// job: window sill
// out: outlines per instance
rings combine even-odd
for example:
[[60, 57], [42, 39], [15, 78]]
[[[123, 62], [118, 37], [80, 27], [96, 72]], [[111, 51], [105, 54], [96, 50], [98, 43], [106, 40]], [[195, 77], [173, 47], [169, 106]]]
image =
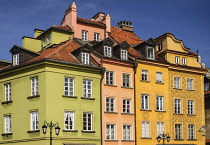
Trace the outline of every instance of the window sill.
[[33, 133], [40, 132], [40, 130], [29, 130], [31, 131], [27, 131], [27, 133]]
[[164, 85], [166, 83], [160, 82], [156, 82], [156, 84]]
[[121, 88], [132, 89], [134, 88], [130, 87], [121, 86]]
[[197, 141], [197, 139], [187, 139], [187, 141]]
[[2, 104], [8, 104], [13, 102], [12, 99], [11, 101], [6, 101], [0, 103]]
[[152, 110], [146, 109], [140, 109], [140, 111], [147, 111], [152, 112]]
[[166, 113], [166, 111], [162, 110], [155, 110], [155, 112], [161, 112]]
[[81, 97], [81, 99], [94, 100], [96, 99], [94, 98]]
[[28, 99], [37, 98], [41, 96], [39, 95], [33, 95], [35, 96], [30, 96], [26, 98]]
[[77, 98], [77, 96], [72, 96], [62, 95], [62, 97], [67, 98]]
[[150, 83], [150, 81], [146, 80], [140, 80], [141, 82]]
[[105, 142], [118, 142], [118, 140], [105, 140]]
[[115, 85], [107, 84], [103, 84], [106, 86], [114, 87], [118, 87]]
[[184, 139], [174, 139], [174, 141], [184, 141]]
[[141, 137], [141, 139], [153, 139], [150, 137]]
[[187, 88], [187, 91], [196, 91], [194, 90], [188, 90]]
[[106, 111], [103, 113], [114, 114], [118, 114], [118, 112], [110, 112]]
[[82, 133], [95, 133], [97, 131], [91, 131], [81, 130]]
[[197, 116], [194, 114], [186, 114], [189, 116]]
[[120, 113], [123, 115], [135, 115], [132, 113]]
[[136, 142], [133, 140], [120, 140], [123, 142]]
[[3, 133], [2, 136], [6, 136], [9, 137], [7, 136], [14, 134], [12, 133]]
[[78, 132], [78, 130], [63, 130], [63, 132]]
[[183, 89], [177, 88], [172, 88], [177, 90], [181, 90]]
[[179, 113], [172, 113], [175, 115], [183, 115], [185, 114]]

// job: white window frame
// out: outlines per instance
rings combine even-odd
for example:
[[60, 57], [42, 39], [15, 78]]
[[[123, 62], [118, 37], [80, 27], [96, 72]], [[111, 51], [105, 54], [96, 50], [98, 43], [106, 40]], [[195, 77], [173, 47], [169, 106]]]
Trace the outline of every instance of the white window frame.
[[207, 83], [204, 83], [204, 91], [208, 91], [209, 89], [209, 82], [205, 82]]
[[193, 124], [188, 124], [188, 139], [190, 140], [195, 139], [195, 125]]
[[13, 57], [13, 66], [19, 65], [19, 54], [14, 54]]
[[182, 124], [175, 124], [175, 139], [182, 139]]
[[3, 128], [5, 129], [4, 132], [7, 133], [12, 133], [12, 124], [11, 115], [6, 115], [4, 116], [4, 120], [5, 124], [4, 122], [5, 127]]
[[121, 59], [126, 60], [128, 59], [128, 51], [126, 50], [121, 50]]
[[69, 77], [65, 77], [64, 80], [64, 95], [67, 96], [74, 96], [74, 78]]
[[159, 111], [163, 111], [164, 109], [164, 97], [162, 96], [156, 96], [156, 110]]
[[82, 41], [88, 41], [88, 31], [84, 30], [82, 30]]
[[144, 110], [149, 110], [149, 95], [143, 94], [141, 96], [141, 109]]
[[114, 112], [115, 110], [115, 98], [107, 97], [106, 100], [106, 112]]
[[184, 56], [182, 59], [182, 65], [187, 65], [187, 60]]
[[125, 87], [132, 87], [130, 86], [131, 82], [129, 81], [131, 81], [130, 77], [131, 79], [130, 74], [126, 73], [122, 73], [122, 86]]
[[148, 47], [147, 50], [147, 58], [150, 59], [155, 59], [155, 51], [153, 47]]
[[114, 85], [114, 71], [106, 71], [106, 84], [109, 85]]
[[90, 80], [84, 79], [83, 82], [83, 97], [86, 98], [92, 98], [92, 81]]
[[90, 61], [89, 57], [89, 53], [86, 53], [82, 52], [81, 56], [82, 60], [82, 63], [85, 64], [89, 64], [89, 59]]
[[194, 101], [192, 100], [188, 100], [188, 114], [192, 115], [196, 114], [194, 112], [195, 109], [194, 108]]
[[83, 130], [86, 131], [92, 131], [93, 129], [93, 121], [92, 123], [93, 114], [89, 112], [83, 112]]
[[150, 136], [150, 122], [144, 121], [142, 121], [142, 138], [149, 138]]
[[176, 89], [180, 89], [181, 88], [180, 83], [181, 85], [181, 78], [179, 77], [174, 77], [174, 88]]
[[175, 64], [180, 64], [180, 58], [181, 57], [177, 56], [175, 58]]
[[156, 82], [159, 83], [163, 83], [163, 79], [162, 76], [163, 78], [163, 73], [161, 72], [156, 72]]
[[162, 136], [164, 132], [164, 122], [157, 122], [157, 136], [160, 136], [162, 138], [164, 137]]
[[122, 112], [125, 113], [131, 113], [131, 100], [129, 99], [123, 99], [122, 106]]
[[109, 140], [115, 140], [116, 136], [116, 130], [115, 132], [116, 128], [116, 125], [114, 124], [106, 124], [106, 139]]
[[187, 90], [193, 90], [193, 79], [188, 78], [187, 81]]
[[131, 136], [132, 132], [131, 133], [132, 129], [132, 126], [130, 125], [123, 125], [123, 140], [131, 140]]
[[11, 89], [11, 83], [6, 83], [8, 84], [4, 84], [5, 90], [5, 101], [11, 101], [11, 95], [12, 95], [11, 91], [12, 87]]
[[142, 70], [141, 73], [141, 80], [144, 81], [148, 81], [148, 70]]
[[112, 55], [112, 48], [108, 46], [104, 46], [104, 56], [109, 57], [113, 56]]
[[34, 77], [30, 78], [31, 80], [31, 96], [35, 96], [38, 95], [38, 77]]
[[98, 33], [94, 32], [94, 41], [100, 41], [100, 33]]
[[74, 130], [75, 119], [74, 115], [75, 117], [75, 112], [71, 111], [65, 111], [64, 114], [64, 130]]
[[181, 99], [175, 99], [174, 102], [174, 113], [177, 114], [181, 114], [182, 112], [182, 108]]
[[30, 118], [31, 122], [30, 120], [31, 124], [30, 122], [31, 128], [31, 130], [38, 130], [39, 129], [38, 126], [39, 125], [38, 118], [38, 111], [31, 111], [30, 114]]

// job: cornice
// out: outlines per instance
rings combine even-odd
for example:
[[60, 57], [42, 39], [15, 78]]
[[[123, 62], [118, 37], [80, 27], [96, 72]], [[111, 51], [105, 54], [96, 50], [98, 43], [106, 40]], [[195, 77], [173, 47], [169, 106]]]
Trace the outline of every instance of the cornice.
[[157, 54], [162, 54], [169, 53], [181, 55], [187, 56], [196, 57], [197, 59], [197, 56], [191, 54], [178, 51], [172, 50], [163, 50], [165, 51], [161, 51]]
[[199, 70], [199, 68], [191, 68], [187, 67], [173, 66], [170, 65], [169, 68], [169, 70], [182, 71], [182, 72], [193, 73], [202, 74], [206, 74], [207, 71], [205, 70]]

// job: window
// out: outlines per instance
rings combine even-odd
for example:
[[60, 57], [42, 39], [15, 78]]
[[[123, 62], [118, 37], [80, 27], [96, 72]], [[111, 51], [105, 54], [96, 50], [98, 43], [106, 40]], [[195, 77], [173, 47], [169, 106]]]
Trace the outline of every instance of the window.
[[109, 140], [115, 140], [115, 125], [113, 124], [107, 124], [106, 127], [106, 139]]
[[11, 124], [12, 126], [11, 119], [11, 115], [6, 115], [5, 117], [4, 115], [5, 125], [5, 131], [3, 132], [7, 133], [11, 133], [12, 131], [12, 129]]
[[106, 71], [106, 84], [110, 85], [114, 85], [114, 72], [112, 71]]
[[162, 135], [164, 132], [164, 122], [157, 122], [157, 136], [159, 136], [164, 137]]
[[104, 56], [111, 57], [112, 53], [111, 55], [111, 47], [105, 46], [104, 47]]
[[188, 139], [195, 139], [195, 128], [193, 124], [188, 124]]
[[186, 58], [182, 58], [182, 64], [185, 65], [187, 64], [187, 59]]
[[192, 100], [188, 100], [188, 114], [194, 114], [194, 101]]
[[156, 82], [158, 83], [162, 83], [163, 82], [162, 79], [162, 72], [156, 72]]
[[179, 64], [179, 57], [177, 55], [175, 58], [175, 63], [178, 64]]
[[13, 54], [13, 66], [18, 65], [19, 65], [19, 54], [15, 54], [14, 56]]
[[38, 77], [35, 77], [31, 78], [31, 95], [33, 96], [38, 95]]
[[187, 79], [187, 89], [189, 90], [193, 90], [193, 79]]
[[67, 96], [74, 96], [74, 79], [73, 78], [65, 77], [64, 80], [65, 81], [64, 86], [64, 94]]
[[125, 87], [130, 87], [130, 74], [123, 73], [123, 82], [122, 86]]
[[142, 70], [142, 81], [148, 81], [148, 71], [146, 70]]
[[141, 95], [141, 104], [142, 102], [141, 106], [142, 108], [140, 109], [148, 110], [149, 108], [149, 95]]
[[163, 96], [157, 96], [156, 99], [156, 110], [161, 111], [163, 111]]
[[142, 136], [143, 138], [147, 138], [150, 137], [150, 123], [148, 122], [142, 122]]
[[123, 99], [123, 113], [131, 113], [131, 100], [125, 99]]
[[51, 37], [51, 33], [47, 35], [47, 45], [51, 43], [52, 41]]
[[11, 83], [8, 83], [4, 85], [5, 87], [5, 101], [11, 101]]
[[83, 112], [83, 130], [86, 131], [92, 131], [92, 113], [85, 112], [84, 114]]
[[131, 140], [131, 125], [123, 125], [123, 140]]
[[181, 114], [181, 100], [179, 99], [175, 99], [175, 113], [177, 114]]
[[89, 64], [89, 53], [82, 53], [82, 63], [85, 64]]
[[150, 47], [148, 48], [147, 49], [147, 58], [150, 59], [154, 59], [155, 57], [154, 50], [155, 49]]
[[42, 41], [43, 44], [42, 44], [44, 48], [47, 44], [47, 38], [45, 37], [43, 38], [42, 39], [43, 43]]
[[115, 99], [116, 98], [106, 98], [106, 111], [109, 112], [114, 112], [114, 105], [115, 101], [114, 103]]
[[34, 112], [30, 112], [31, 120], [31, 130], [38, 130], [38, 111], [32, 111]]
[[159, 42], [157, 46], [158, 46], [158, 51], [162, 50], [162, 42]]
[[92, 97], [92, 81], [90, 80], [83, 80], [83, 97], [90, 98]]
[[174, 77], [174, 88], [176, 89], [180, 89], [180, 77]]
[[175, 139], [182, 139], [182, 124], [175, 124]]
[[94, 33], [94, 41], [100, 41], [100, 33]]
[[88, 31], [82, 30], [82, 41], [88, 41]]
[[74, 130], [74, 112], [70, 111], [65, 111], [64, 116], [64, 125], [65, 123], [64, 129], [67, 130]]
[[204, 91], [208, 91], [209, 89], [209, 82], [205, 82], [207, 83], [204, 83]]
[[125, 60], [129, 59], [128, 58], [127, 50], [121, 50], [121, 59]]

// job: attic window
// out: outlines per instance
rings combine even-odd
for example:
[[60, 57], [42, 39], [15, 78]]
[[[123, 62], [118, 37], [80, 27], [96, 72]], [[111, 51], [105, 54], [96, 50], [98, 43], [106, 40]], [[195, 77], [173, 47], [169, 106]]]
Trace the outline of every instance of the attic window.
[[85, 64], [89, 64], [89, 53], [82, 53], [82, 63]]
[[112, 53], [111, 55], [111, 47], [105, 46], [104, 47], [104, 56], [109, 57], [111, 57]]
[[15, 54], [14, 56], [13, 54], [13, 66], [18, 65], [19, 65], [19, 54]]
[[128, 59], [127, 50], [121, 50], [121, 59], [126, 60]]
[[162, 50], [162, 42], [159, 42], [157, 46], [158, 46], [158, 51]]
[[154, 49], [155, 48], [149, 47], [147, 49], [147, 58], [150, 59], [154, 59], [155, 58]]
[[45, 47], [51, 43], [52, 42], [51, 35], [52, 34], [49, 34], [45, 36], [42, 40], [42, 46]]

